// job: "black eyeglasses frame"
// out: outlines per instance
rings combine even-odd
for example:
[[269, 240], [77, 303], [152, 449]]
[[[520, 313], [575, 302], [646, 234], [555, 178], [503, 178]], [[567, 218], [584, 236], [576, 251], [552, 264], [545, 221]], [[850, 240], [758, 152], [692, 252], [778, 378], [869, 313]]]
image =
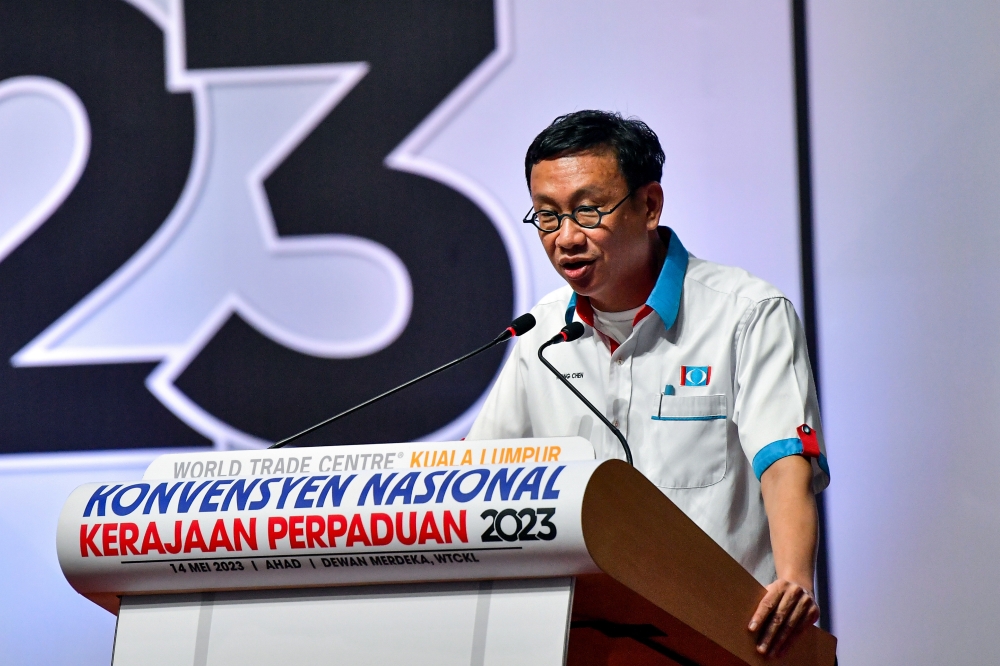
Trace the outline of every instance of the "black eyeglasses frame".
[[[523, 223], [531, 224], [537, 228], [541, 233], [554, 233], [560, 229], [564, 218], [571, 218], [580, 228], [590, 229], [597, 228], [601, 223], [604, 217], [613, 213], [626, 201], [634, 195], [634, 190], [629, 190], [625, 197], [618, 202], [610, 209], [606, 211], [602, 211], [596, 206], [579, 206], [570, 213], [559, 213], [555, 211], [547, 210], [542, 210], [557, 216], [557, 222], [556, 227], [552, 229], [542, 229], [538, 222], [538, 211], [533, 212], [534, 208], [531, 208], [522, 220]], [[576, 216], [577, 216], [580, 210], [592, 210], [598, 214], [598, 218], [596, 223], [592, 225], [587, 225], [580, 223]]]

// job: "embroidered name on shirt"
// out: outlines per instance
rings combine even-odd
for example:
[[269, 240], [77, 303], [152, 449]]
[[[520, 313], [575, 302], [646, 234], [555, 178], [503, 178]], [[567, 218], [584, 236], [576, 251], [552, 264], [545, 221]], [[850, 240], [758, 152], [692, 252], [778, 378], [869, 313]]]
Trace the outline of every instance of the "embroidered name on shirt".
[[584, 373], [580, 372], [573, 373], [566, 373], [562, 375], [566, 379], [581, 379], [584, 377]]
[[680, 384], [683, 386], [705, 386], [709, 385], [711, 376], [711, 366], [681, 366], [680, 377]]

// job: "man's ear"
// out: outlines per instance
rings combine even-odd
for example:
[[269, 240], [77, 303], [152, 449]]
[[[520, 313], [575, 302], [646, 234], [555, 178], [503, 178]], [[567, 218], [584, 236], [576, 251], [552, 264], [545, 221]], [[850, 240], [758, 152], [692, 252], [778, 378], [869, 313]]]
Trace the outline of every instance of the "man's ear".
[[647, 230], [652, 231], [658, 227], [664, 201], [664, 194], [660, 183], [653, 181], [640, 188], [637, 193], [640, 198], [639, 204], [641, 212], [645, 219]]

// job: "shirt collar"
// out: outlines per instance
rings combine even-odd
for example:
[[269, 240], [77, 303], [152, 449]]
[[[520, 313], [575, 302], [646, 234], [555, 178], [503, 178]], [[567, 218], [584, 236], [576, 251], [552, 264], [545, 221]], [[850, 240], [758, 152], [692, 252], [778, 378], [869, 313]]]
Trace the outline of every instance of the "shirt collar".
[[[667, 227], [661, 227], [657, 230], [662, 240], [667, 244], [667, 255], [654, 287], [647, 300], [645, 306], [636, 317], [636, 323], [654, 310], [661, 319], [666, 329], [670, 329], [676, 320], [680, 304], [684, 278], [688, 264], [689, 255], [675, 233]], [[593, 327], [593, 311], [589, 298], [580, 296], [574, 292], [568, 304], [565, 317], [567, 325], [572, 322], [574, 313], [589, 326]]]

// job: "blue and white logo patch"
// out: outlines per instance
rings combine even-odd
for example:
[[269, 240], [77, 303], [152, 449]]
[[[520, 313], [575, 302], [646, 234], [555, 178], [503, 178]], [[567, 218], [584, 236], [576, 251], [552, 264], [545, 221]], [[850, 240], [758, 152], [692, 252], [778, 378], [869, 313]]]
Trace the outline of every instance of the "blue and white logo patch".
[[680, 379], [681, 386], [706, 386], [710, 383], [711, 373], [711, 366], [681, 366]]

